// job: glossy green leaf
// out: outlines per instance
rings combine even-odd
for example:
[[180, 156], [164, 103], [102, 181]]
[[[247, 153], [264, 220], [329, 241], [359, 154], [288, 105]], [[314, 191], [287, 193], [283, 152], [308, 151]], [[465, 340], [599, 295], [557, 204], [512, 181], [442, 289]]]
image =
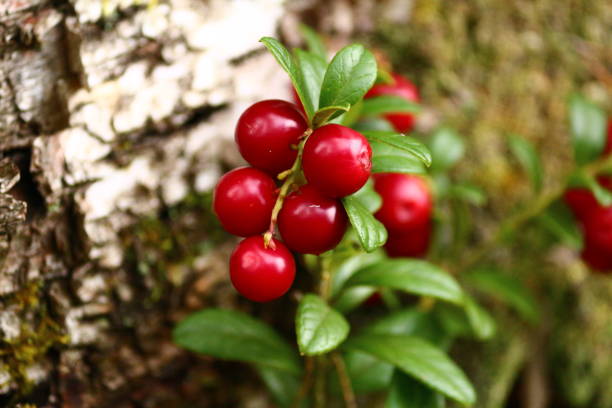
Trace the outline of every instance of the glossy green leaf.
[[377, 71], [376, 62], [374, 56], [365, 48], [361, 45], [357, 44], [353, 44], [345, 47], [336, 54], [328, 66], [323, 81], [319, 102], [319, 108], [330, 106], [341, 106], [352, 105], [359, 101], [363, 96], [371, 87], [376, 79]]
[[320, 35], [314, 30], [310, 27], [304, 24], [300, 24], [299, 29], [307, 45], [309, 51], [323, 59], [325, 62], [327, 59], [327, 51], [323, 41]]
[[295, 49], [295, 56], [301, 75], [304, 91], [308, 93], [309, 99], [313, 105], [313, 109], [316, 111], [321, 86], [326, 67], [326, 62], [320, 57], [314, 54], [299, 49]]
[[352, 128], [358, 131], [363, 133], [369, 131], [376, 131], [395, 132], [391, 124], [387, 120], [380, 118], [372, 117], [362, 119], [351, 125]]
[[272, 54], [281, 67], [287, 72], [298, 95], [303, 105], [308, 118], [311, 120], [316, 109], [316, 100], [313, 100], [311, 95], [312, 91], [309, 87], [300, 66], [289, 52], [279, 41], [274, 38], [268, 37], [264, 37], [260, 40]]
[[355, 197], [369, 212], [374, 213], [379, 209], [382, 204], [382, 199], [378, 193], [374, 190], [373, 183], [370, 178], [365, 185], [358, 191], [351, 196]]
[[387, 232], [383, 225], [379, 222], [357, 198], [353, 196], [346, 196], [342, 201], [352, 226], [356, 231], [362, 245], [367, 252], [371, 252], [385, 244], [387, 238]]
[[436, 266], [428, 262], [414, 259], [387, 259], [365, 267], [354, 274], [347, 282], [347, 286], [363, 286], [386, 287], [401, 290], [411, 293], [438, 298], [456, 304], [463, 304], [464, 295], [459, 285], [452, 276]]
[[448, 336], [444, 329], [434, 316], [430, 313], [424, 312], [416, 307], [409, 307], [411, 308], [402, 309], [395, 311], [377, 320], [363, 329], [362, 333], [391, 334], [409, 334], [422, 338], [439, 347], [445, 346], [448, 342]]
[[445, 405], [443, 396], [431, 388], [409, 376], [397, 370], [393, 376], [391, 387], [388, 397], [385, 404], [385, 408], [443, 408]]
[[222, 359], [233, 360], [257, 364], [294, 374], [299, 374], [301, 370], [299, 360], [291, 347], [271, 328], [265, 324], [243, 313], [231, 310], [210, 308], [194, 313], [183, 320], [176, 326], [173, 332], [174, 342], [180, 346], [192, 351]]
[[298, 392], [301, 378], [297, 376], [289, 374], [287, 372], [264, 366], [257, 366], [256, 369], [262, 380], [270, 392], [279, 407], [286, 408], [291, 407]]
[[317, 110], [313, 118], [313, 128], [319, 127], [325, 124], [333, 118], [337, 116], [342, 113], [346, 112], [350, 109], [348, 105], [346, 106], [330, 106]]
[[606, 116], [604, 111], [600, 108], [580, 95], [574, 94], [569, 101], [569, 105], [570, 125], [575, 159], [578, 164], [585, 164], [599, 157], [604, 148], [606, 141]]
[[324, 301], [319, 297], [313, 294], [307, 294], [301, 299], [296, 316], [296, 332], [299, 349], [301, 354], [306, 355], [316, 355], [328, 352], [334, 349], [345, 340], [349, 332], [349, 324], [342, 315], [332, 308]]
[[341, 262], [335, 267], [332, 275], [331, 290], [331, 298], [335, 297], [338, 295], [348, 279], [358, 270], [366, 265], [371, 264], [379, 260], [384, 256], [381, 251], [377, 251], [370, 253], [363, 253], [361, 251], [350, 256]]
[[415, 139], [393, 131], [384, 131], [368, 130], [361, 133], [367, 138], [373, 149], [377, 148], [382, 150], [383, 146], [387, 148], [386, 152], [401, 151], [417, 158], [428, 167], [432, 164], [432, 156], [427, 146]]
[[367, 116], [373, 116], [391, 113], [417, 113], [421, 111], [421, 107], [418, 103], [412, 102], [398, 96], [388, 95], [366, 98], [363, 103], [362, 115]]
[[379, 154], [373, 153], [372, 162], [372, 173], [391, 173], [418, 174], [426, 174], [426, 171], [422, 163], [417, 159], [413, 157], [407, 157], [401, 154]]
[[465, 147], [463, 139], [452, 129], [444, 127], [439, 129], [433, 134], [429, 144], [430, 149], [433, 160], [432, 170], [437, 171], [444, 171], [450, 168], [462, 158], [465, 151]]
[[475, 391], [463, 372], [444, 352], [427, 342], [414, 336], [398, 335], [363, 334], [353, 337], [346, 341], [343, 347], [348, 350], [355, 350], [367, 353], [381, 360], [392, 364], [405, 373], [450, 398], [466, 405], [474, 404], [476, 398]]
[[348, 288], [342, 291], [341, 295], [334, 301], [334, 307], [339, 311], [344, 314], [346, 314], [355, 309], [359, 306], [377, 291], [372, 287], [360, 286], [358, 287], [354, 287]]
[[538, 319], [538, 307], [532, 295], [519, 280], [493, 269], [478, 269], [472, 271], [465, 275], [465, 279], [474, 287], [483, 292], [491, 295], [505, 302], [513, 308], [522, 316], [533, 323]]
[[551, 233], [564, 244], [576, 250], [580, 250], [583, 246], [582, 239], [582, 234], [573, 214], [567, 206], [560, 201], [557, 201], [536, 218], [540, 225]]
[[466, 296], [465, 301], [465, 311], [475, 336], [479, 339], [483, 340], [491, 338], [495, 334], [496, 328], [495, 322], [491, 315], [480, 306], [473, 298]]
[[510, 135], [508, 141], [510, 149], [521, 165], [525, 170], [530, 179], [533, 188], [535, 192], [541, 191], [543, 179], [543, 172], [541, 162], [537, 152], [533, 146], [533, 145], [523, 138], [517, 135]]
[[357, 393], [369, 393], [379, 391], [385, 389], [390, 385], [394, 370], [394, 366], [370, 355], [359, 351], [347, 351], [344, 356], [348, 375], [349, 375], [353, 389]]

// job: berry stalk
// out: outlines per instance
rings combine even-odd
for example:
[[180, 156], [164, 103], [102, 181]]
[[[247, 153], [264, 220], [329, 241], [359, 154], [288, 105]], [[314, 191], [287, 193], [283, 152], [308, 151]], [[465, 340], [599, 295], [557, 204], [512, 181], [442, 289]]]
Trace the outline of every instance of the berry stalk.
[[285, 199], [289, 192], [290, 187], [294, 184], [297, 175], [300, 171], [304, 146], [308, 138], [314, 131], [309, 127], [300, 138], [300, 141], [297, 147], [298, 153], [296, 158], [291, 168], [281, 173], [277, 176], [279, 180], [284, 180], [283, 184], [280, 188], [279, 193], [272, 211], [269, 228], [264, 235], [264, 246], [267, 248], [271, 243], [280, 210], [281, 210]]

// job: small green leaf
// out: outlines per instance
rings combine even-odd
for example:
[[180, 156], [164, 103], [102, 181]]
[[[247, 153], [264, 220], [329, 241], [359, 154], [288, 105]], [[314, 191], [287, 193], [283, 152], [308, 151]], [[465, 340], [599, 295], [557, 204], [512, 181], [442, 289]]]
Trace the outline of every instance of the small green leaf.
[[311, 53], [316, 55], [320, 57], [325, 61], [327, 60], [327, 51], [322, 39], [320, 35], [314, 30], [310, 27], [304, 24], [300, 24], [299, 29], [307, 45], [308, 49]]
[[456, 163], [463, 157], [465, 150], [464, 140], [452, 129], [444, 127], [437, 130], [433, 135], [430, 141], [429, 145], [433, 160], [432, 170], [439, 172], [446, 171]]
[[458, 199], [477, 206], [483, 206], [487, 201], [487, 197], [485, 191], [481, 188], [475, 185], [468, 183], [456, 183], [449, 186], [449, 195]]
[[556, 201], [540, 215], [536, 219], [541, 225], [559, 239], [563, 243], [576, 250], [580, 250], [583, 246], [582, 239], [582, 234], [579, 227], [576, 222], [574, 216], [568, 207], [560, 201]]
[[472, 271], [465, 275], [465, 279], [474, 287], [479, 290], [494, 296], [507, 303], [512, 307], [522, 316], [529, 321], [534, 322], [538, 320], [538, 307], [532, 295], [522, 283], [517, 279], [501, 272], [497, 270], [487, 269], [478, 269]]
[[403, 154], [377, 154], [374, 150], [372, 160], [372, 166], [371, 173], [393, 173], [416, 174], [426, 174], [426, 171], [421, 161], [414, 157], [408, 157]]
[[326, 71], [323, 81], [319, 102], [319, 108], [331, 106], [341, 106], [352, 105], [359, 101], [363, 96], [372, 86], [376, 78], [377, 72], [376, 62], [374, 56], [366, 49], [362, 45], [354, 44], [345, 47], [336, 54], [330, 63]]
[[464, 295], [459, 285], [452, 276], [436, 266], [426, 261], [411, 259], [387, 259], [365, 267], [354, 274], [347, 282], [347, 286], [363, 286], [386, 287], [405, 291], [411, 293], [438, 298], [456, 304], [463, 304]]
[[264, 366], [256, 366], [256, 369], [262, 380], [280, 407], [285, 408], [291, 407], [300, 385], [300, 378], [283, 371]]
[[587, 186], [591, 191], [600, 205], [607, 207], [612, 205], [612, 191], [609, 190], [601, 185], [594, 177], [585, 175], [583, 178]]
[[412, 102], [398, 96], [388, 95], [366, 98], [363, 103], [362, 114], [364, 116], [373, 116], [391, 113], [417, 113], [421, 111], [421, 107], [418, 103]]
[[376, 131], [395, 132], [391, 124], [386, 120], [381, 118], [373, 117], [362, 119], [351, 125], [352, 128], [362, 133], [369, 131]]
[[383, 225], [379, 222], [357, 198], [353, 196], [346, 196], [342, 201], [352, 226], [356, 231], [362, 245], [366, 252], [371, 252], [385, 244], [387, 238], [387, 232]]
[[183, 320], [176, 326], [173, 332], [174, 343], [189, 350], [223, 359], [253, 363], [298, 375], [301, 371], [300, 363], [292, 348], [271, 328], [265, 324], [243, 313], [231, 310], [210, 308], [194, 313]]
[[326, 68], [326, 64], [325, 60], [318, 56], [309, 52], [299, 49], [294, 50], [296, 60], [299, 68], [305, 93], [308, 93], [309, 99], [313, 103], [313, 108], [316, 112], [320, 90]]
[[392, 364], [405, 373], [450, 398], [466, 405], [474, 404], [476, 398], [475, 391], [463, 372], [444, 352], [427, 342], [415, 336], [379, 334], [365, 334], [350, 338], [345, 343], [343, 347], [348, 350], [355, 350], [367, 353], [381, 360]]
[[302, 299], [299, 304], [296, 316], [296, 330], [299, 349], [301, 354], [306, 355], [316, 355], [325, 353], [334, 349], [346, 339], [350, 328], [348, 323], [342, 315], [328, 305], [319, 297], [313, 294], [306, 294]]
[[264, 37], [260, 40], [272, 54], [283, 69], [287, 72], [298, 95], [303, 105], [308, 118], [311, 119], [314, 114], [316, 101], [312, 99], [311, 94], [305, 81], [300, 67], [289, 52], [279, 41], [274, 38], [268, 37]]
[[340, 114], [349, 110], [349, 106], [329, 106], [324, 108], [318, 109], [313, 118], [313, 129], [324, 125], [331, 119], [339, 115]]
[[334, 301], [334, 307], [339, 311], [345, 314], [349, 313], [360, 305], [376, 292], [376, 289], [372, 287], [360, 286], [358, 287], [352, 287], [342, 291], [341, 295]]
[[443, 396], [432, 389], [417, 381], [411, 377], [397, 370], [393, 376], [391, 387], [388, 397], [385, 404], [385, 408], [444, 408], [444, 400]]
[[376, 81], [377, 85], [378, 83], [389, 84], [393, 84], [395, 81], [391, 73], [388, 71], [384, 69], [379, 66], [378, 68]]
[[569, 99], [569, 107], [570, 125], [575, 159], [578, 164], [583, 165], [599, 157], [604, 148], [606, 141], [606, 116], [603, 110], [577, 93]]
[[356, 393], [369, 393], [379, 391], [385, 389], [390, 385], [394, 370], [394, 366], [388, 363], [382, 361], [368, 354], [357, 351], [350, 351], [345, 353], [344, 357], [348, 374], [350, 378], [353, 389]]
[[527, 173], [531, 181], [534, 191], [539, 192], [542, 187], [542, 177], [543, 175], [541, 163], [538, 154], [533, 145], [523, 138], [517, 135], [510, 135], [508, 141], [510, 149]]
[[370, 130], [361, 132], [366, 137], [373, 148], [383, 146], [404, 152], [416, 157], [424, 164], [429, 167], [432, 163], [432, 156], [428, 148], [422, 143], [415, 139], [396, 132]]
[[491, 315], [481, 307], [476, 302], [473, 298], [466, 296], [465, 301], [465, 311], [473, 331], [477, 338], [483, 340], [489, 339], [495, 334], [496, 328], [495, 322]]
[[378, 193], [374, 190], [373, 183], [370, 178], [365, 185], [359, 190], [351, 196], [356, 198], [369, 212], [374, 213], [379, 209], [382, 204], [382, 199]]

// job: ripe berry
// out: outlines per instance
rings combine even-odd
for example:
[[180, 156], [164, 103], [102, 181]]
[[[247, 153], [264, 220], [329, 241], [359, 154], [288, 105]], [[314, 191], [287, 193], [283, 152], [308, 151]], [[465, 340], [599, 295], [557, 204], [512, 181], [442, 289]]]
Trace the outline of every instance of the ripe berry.
[[263, 236], [252, 236], [241, 241], [233, 252], [230, 258], [230, 277], [233, 285], [240, 294], [253, 301], [260, 302], [266, 302], [278, 298], [287, 292], [293, 283], [295, 275], [295, 262], [289, 250], [279, 241], [272, 239], [269, 247], [265, 249]]
[[234, 235], [243, 236], [255, 235], [264, 232], [269, 226], [271, 215], [276, 199], [276, 186], [272, 178], [262, 171], [248, 167], [243, 167], [228, 172], [221, 178], [214, 191], [213, 204], [213, 209], [225, 229]]
[[388, 256], [392, 258], [397, 257], [424, 257], [427, 253], [429, 247], [431, 232], [431, 223], [427, 223], [412, 229], [398, 233], [396, 232], [389, 233], [388, 239], [385, 245], [385, 249]]
[[595, 209], [585, 218], [583, 223], [585, 239], [585, 246], [589, 247], [593, 247], [603, 251], [612, 256], [612, 207], [599, 207]]
[[403, 233], [424, 225], [428, 223], [432, 212], [432, 199], [429, 188], [424, 180], [418, 176], [395, 173], [382, 173], [374, 175], [374, 186], [376, 191], [381, 195], [382, 201], [382, 205], [375, 215], [377, 219], [383, 223], [389, 232], [394, 232]]
[[585, 188], [569, 188], [564, 194], [564, 201], [572, 211], [577, 219], [581, 219], [592, 210], [598, 207], [598, 203], [595, 197], [591, 191]]
[[[398, 96], [412, 102], [418, 102], [420, 98], [416, 86], [410, 81], [408, 79], [397, 74], [392, 74], [394, 81], [392, 84], [376, 84], [369, 90], [365, 97], [366, 98], [387, 95]], [[413, 129], [414, 121], [414, 115], [410, 113], [391, 113], [384, 116], [392, 124], [396, 131], [403, 133], [409, 132]]]
[[370, 175], [372, 151], [367, 139], [359, 133], [347, 127], [335, 124], [329, 124], [315, 130], [306, 143], [303, 152], [303, 169], [305, 177], [311, 185], [327, 196], [338, 198], [351, 194], [359, 190], [366, 182]]
[[240, 152], [244, 159], [254, 167], [275, 175], [282, 171], [289, 169], [297, 157], [297, 151], [294, 146], [298, 144], [300, 136], [307, 130], [307, 124], [304, 118], [295, 105], [281, 100], [266, 100], [254, 104], [243, 113], [238, 121], [235, 133], [235, 139]]
[[307, 116], [306, 115], [304, 107], [301, 101], [297, 92], [293, 86], [294, 85], [290, 84], [291, 94], [293, 103], [297, 106], [299, 110], [303, 115], [305, 117]]
[[325, 196], [310, 185], [304, 185], [297, 191], [292, 193], [287, 197], [279, 214], [278, 225], [280, 234], [288, 248], [297, 252], [317, 255], [335, 248], [341, 240], [346, 230], [348, 222], [346, 213], [342, 205], [338, 200]]
[[585, 246], [585, 247], [581, 254], [581, 257], [586, 264], [592, 269], [597, 271], [608, 272], [612, 272], [612, 255], [611, 253], [592, 246]]

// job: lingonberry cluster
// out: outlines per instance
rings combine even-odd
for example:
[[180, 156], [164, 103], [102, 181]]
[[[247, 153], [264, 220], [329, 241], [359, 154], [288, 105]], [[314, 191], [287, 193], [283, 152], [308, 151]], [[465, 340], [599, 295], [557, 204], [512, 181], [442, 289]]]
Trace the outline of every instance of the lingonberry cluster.
[[[290, 288], [295, 276], [295, 263], [290, 250], [305, 254], [320, 254], [336, 247], [341, 240], [348, 226], [348, 218], [340, 199], [357, 191], [365, 184], [370, 175], [372, 150], [366, 138], [355, 130], [336, 124], [328, 124], [313, 130], [308, 128], [307, 122], [297, 106], [283, 100], [266, 100], [254, 104], [244, 112], [237, 123], [235, 139], [242, 157], [252, 166], [236, 169], [224, 175], [219, 182], [214, 193], [213, 208], [224, 228], [230, 233], [247, 238], [238, 244], [230, 258], [230, 277], [235, 288], [248, 299], [261, 302], [272, 300], [282, 295]], [[272, 238], [277, 228], [282, 241]], [[283, 181], [282, 187], [277, 187], [276, 180]]]
[[[584, 237], [584, 247], [581, 255], [583, 260], [594, 270], [612, 272], [612, 206], [604, 206], [599, 204], [594, 194], [588, 188], [571, 188], [566, 191], [564, 197], [565, 201], [571, 209], [581, 226]], [[612, 120], [609, 120], [608, 125], [607, 143], [603, 155], [609, 157], [612, 153]], [[612, 176], [601, 175], [596, 179], [602, 188], [612, 191]]]

